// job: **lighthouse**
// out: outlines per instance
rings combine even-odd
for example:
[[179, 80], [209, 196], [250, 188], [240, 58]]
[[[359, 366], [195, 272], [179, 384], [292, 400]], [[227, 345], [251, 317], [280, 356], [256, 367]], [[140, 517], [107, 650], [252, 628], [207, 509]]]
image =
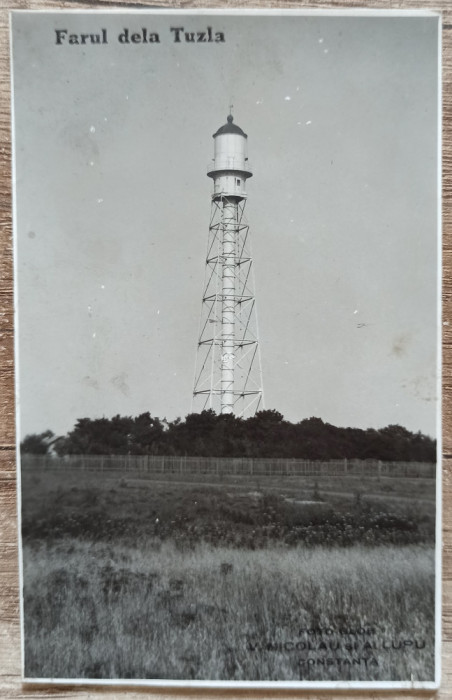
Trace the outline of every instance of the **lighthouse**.
[[262, 372], [258, 339], [257, 318], [249, 227], [245, 215], [247, 181], [252, 175], [247, 152], [247, 135], [234, 121], [233, 116], [229, 113], [226, 123], [214, 133], [214, 156], [206, 172], [213, 181], [213, 188], [206, 260], [206, 268], [198, 342], [192, 407], [195, 412], [210, 408], [217, 413], [248, 417], [263, 407]]

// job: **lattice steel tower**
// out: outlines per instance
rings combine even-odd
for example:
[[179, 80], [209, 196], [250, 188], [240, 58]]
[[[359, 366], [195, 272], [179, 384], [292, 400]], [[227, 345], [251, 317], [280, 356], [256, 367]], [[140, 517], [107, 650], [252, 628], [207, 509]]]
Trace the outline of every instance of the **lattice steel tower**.
[[247, 417], [263, 407], [262, 372], [258, 342], [257, 321], [249, 228], [245, 218], [246, 182], [252, 175], [247, 155], [247, 135], [235, 124], [231, 113], [227, 118], [227, 123], [214, 134], [214, 157], [206, 175], [214, 180], [206, 262], [206, 272], [202, 305], [193, 397], [193, 411], [211, 408], [217, 413], [230, 414]]

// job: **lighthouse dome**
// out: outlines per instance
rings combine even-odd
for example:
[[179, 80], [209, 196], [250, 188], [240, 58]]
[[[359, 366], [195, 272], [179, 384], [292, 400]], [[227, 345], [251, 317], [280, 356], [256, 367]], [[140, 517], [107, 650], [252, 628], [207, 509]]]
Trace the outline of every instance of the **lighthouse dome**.
[[225, 134], [237, 134], [247, 138], [247, 134], [243, 132], [243, 131], [240, 127], [233, 123], [233, 117], [230, 113], [227, 118], [227, 123], [218, 129], [213, 136], [214, 138], [220, 135]]

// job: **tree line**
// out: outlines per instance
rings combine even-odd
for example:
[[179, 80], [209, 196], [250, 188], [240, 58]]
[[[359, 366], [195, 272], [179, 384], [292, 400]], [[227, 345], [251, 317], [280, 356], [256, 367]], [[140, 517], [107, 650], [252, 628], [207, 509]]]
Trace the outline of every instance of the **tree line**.
[[347, 459], [378, 459], [384, 461], [405, 461], [436, 462], [436, 441], [420, 432], [414, 433], [399, 425], [390, 425], [380, 430], [336, 427], [314, 416], [294, 424], [284, 419], [282, 414], [273, 409], [258, 411], [255, 416], [245, 419], [230, 415], [218, 415], [212, 410], [188, 414], [184, 419], [178, 418], [173, 421], [152, 417], [148, 411], [136, 417], [115, 416], [111, 418], [80, 418], [66, 436], [55, 436], [50, 430], [40, 434], [27, 435], [21, 443], [21, 453], [69, 455], [102, 455], [113, 454], [194, 456], [205, 457], [252, 457], [293, 458], [314, 460]]

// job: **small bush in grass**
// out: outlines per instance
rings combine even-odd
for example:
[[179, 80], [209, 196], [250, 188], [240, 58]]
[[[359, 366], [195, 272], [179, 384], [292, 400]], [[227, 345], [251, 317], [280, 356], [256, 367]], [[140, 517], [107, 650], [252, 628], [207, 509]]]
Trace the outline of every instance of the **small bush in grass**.
[[319, 489], [319, 485], [318, 481], [315, 481], [313, 489], [313, 500], [316, 501], [320, 501], [322, 500]]

